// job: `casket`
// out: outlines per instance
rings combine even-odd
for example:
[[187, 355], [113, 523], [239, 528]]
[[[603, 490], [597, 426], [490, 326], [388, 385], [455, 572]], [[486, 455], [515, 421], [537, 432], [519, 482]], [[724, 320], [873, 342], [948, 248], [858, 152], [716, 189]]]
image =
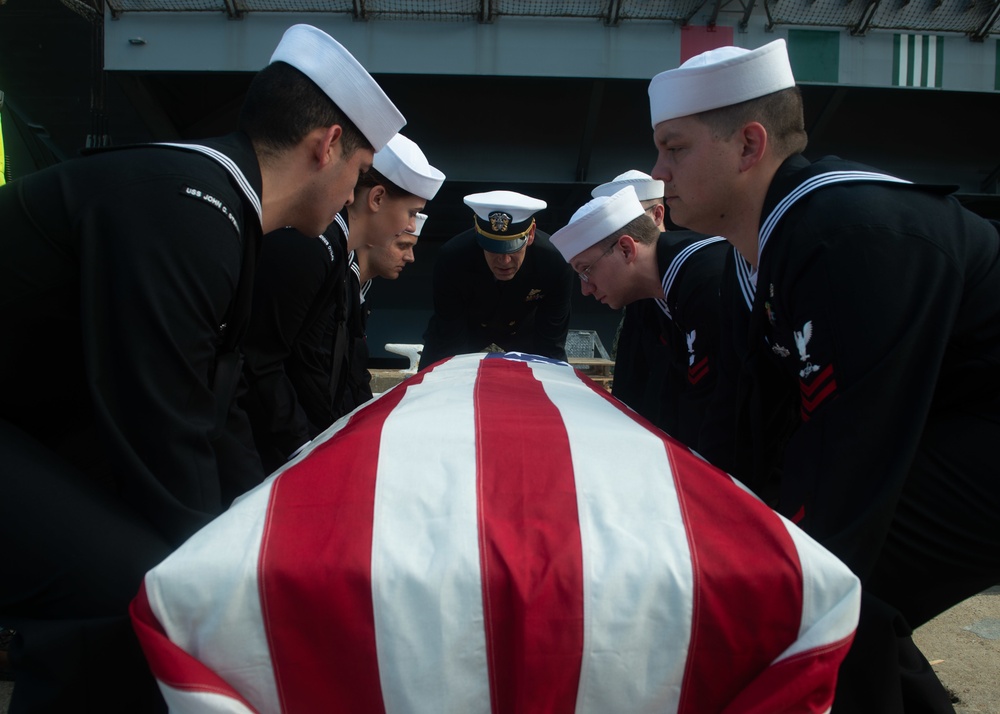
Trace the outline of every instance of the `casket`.
[[172, 712], [428, 712], [580, 712], [825, 712], [831, 707], [839, 663], [850, 646], [858, 616], [860, 584], [842, 563], [730, 478], [648, 423], [565, 363], [511, 353], [458, 356], [417, 374], [336, 423], [295, 460], [245, 496], [150, 572], [132, 605], [132, 622]]

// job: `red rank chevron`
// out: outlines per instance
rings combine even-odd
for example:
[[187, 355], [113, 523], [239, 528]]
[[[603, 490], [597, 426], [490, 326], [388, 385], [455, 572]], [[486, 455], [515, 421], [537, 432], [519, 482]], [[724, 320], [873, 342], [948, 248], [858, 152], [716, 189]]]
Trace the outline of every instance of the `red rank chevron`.
[[693, 365], [690, 365], [688, 371], [688, 380], [693, 385], [697, 384], [709, 371], [708, 356], [704, 356], [700, 361]]
[[803, 422], [808, 421], [816, 409], [828, 398], [836, 394], [837, 386], [833, 373], [833, 365], [829, 364], [823, 369], [807, 384], [805, 380], [800, 378], [801, 405], [800, 410], [800, 415]]
[[294, 461], [249, 493], [148, 573], [131, 609], [136, 631], [172, 712], [480, 712], [484, 714], [572, 712], [826, 712], [831, 706], [838, 667], [852, 640], [858, 617], [860, 584], [842, 563], [727, 476], [645, 422], [568, 365], [525, 355], [456, 356], [416, 375], [336, 423]]

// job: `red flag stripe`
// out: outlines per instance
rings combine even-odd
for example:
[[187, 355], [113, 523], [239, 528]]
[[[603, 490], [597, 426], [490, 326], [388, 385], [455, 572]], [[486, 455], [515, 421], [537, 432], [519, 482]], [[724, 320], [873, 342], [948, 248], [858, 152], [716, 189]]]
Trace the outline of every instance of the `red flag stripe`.
[[859, 582], [828, 552], [678, 443], [652, 429], [597, 386], [567, 366], [469, 355], [455, 358], [411, 378], [317, 441], [310, 454], [241, 500], [150, 573], [131, 613], [163, 691], [178, 710], [245, 711], [247, 701], [265, 711], [378, 711], [549, 712], [663, 711], [826, 712], [838, 667], [857, 621]]
[[[259, 574], [261, 600], [283, 714], [311, 714], [319, 701], [332, 710], [376, 713], [384, 711], [380, 686], [370, 582], [373, 506], [380, 434], [385, 420], [405, 394], [405, 388], [391, 391], [365, 410], [366, 419], [350, 421], [340, 432], [341, 437], [319, 445], [309, 457], [288, 469], [274, 482], [260, 557]], [[338, 564], [336, 569], [314, 567], [316, 561]], [[418, 384], [423, 375], [415, 376], [412, 385]], [[368, 444], [370, 448], [357, 448], [358, 443]], [[350, 648], [338, 645], [350, 641]]]
[[829, 712], [834, 700], [836, 673], [853, 640], [853, 634], [847, 638], [778, 662], [765, 670], [725, 709], [725, 714], [773, 714], [777, 712]]
[[229, 710], [235, 713], [240, 705], [248, 712], [257, 712], [232, 686], [197, 659], [171, 642], [153, 612], [147, 596], [145, 582], [143, 582], [137, 595], [130, 604], [130, 613], [139, 642], [159, 682], [169, 688], [183, 692], [199, 692], [221, 695], [233, 701]]
[[[732, 498], [730, 479], [666, 436], [664, 441], [674, 474], [685, 473], [684, 479], [674, 477], [688, 535], [694, 569], [694, 603], [693, 624], [679, 713], [690, 714], [722, 710], [763, 671], [762, 662], [779, 657], [797, 638], [801, 620], [802, 576], [796, 548], [780, 520], [761, 501]], [[757, 577], [761, 553], [767, 553], [768, 578]], [[705, 675], [722, 665], [728, 675], [723, 679]], [[733, 597], [732, 582], [743, 582], [741, 596]], [[740, 537], [732, 537], [738, 528]]]
[[[475, 393], [481, 561], [493, 712], [574, 712], [583, 643], [583, 610], [582, 557], [572, 463], [567, 437], [558, 412], [527, 364], [499, 359], [482, 360]], [[525, 454], [537, 454], [533, 469], [525, 469]]]

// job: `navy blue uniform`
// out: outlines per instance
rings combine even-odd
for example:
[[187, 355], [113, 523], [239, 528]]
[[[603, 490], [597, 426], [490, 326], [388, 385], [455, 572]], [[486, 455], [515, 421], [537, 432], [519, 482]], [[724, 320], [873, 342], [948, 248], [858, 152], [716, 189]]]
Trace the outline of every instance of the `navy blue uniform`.
[[251, 421], [255, 442], [266, 470], [270, 472], [284, 464], [301, 447], [355, 407], [371, 398], [365, 338], [367, 310], [363, 304], [357, 265], [347, 247], [349, 232], [346, 214], [340, 214], [320, 237], [309, 237], [289, 227], [265, 235], [254, 287], [254, 309], [245, 345], [248, 389], [242, 400]]
[[362, 285], [360, 281], [360, 269], [356, 259], [356, 253], [352, 250], [349, 256], [348, 282], [349, 306], [347, 320], [347, 364], [337, 405], [337, 417], [344, 415], [373, 398], [371, 387], [371, 375], [368, 369], [369, 353], [367, 342], [367, 323], [372, 311], [365, 299], [373, 281], [369, 279]]
[[616, 355], [612, 394], [667, 433], [689, 446], [695, 446], [717, 379], [718, 346], [721, 332], [719, 286], [729, 246], [724, 239], [685, 231], [662, 233], [657, 244], [657, 265], [667, 298], [638, 300], [627, 306]]
[[[264, 477], [243, 412], [231, 407], [239, 375], [235, 347], [249, 313], [249, 300], [239, 301], [239, 285], [247, 287], [261, 235], [259, 166], [248, 138], [236, 134], [184, 147], [150, 146], [117, 149], [64, 163], [27, 176], [0, 189], [0, 464], [0, 622], [18, 631], [10, 653], [18, 679], [12, 710], [51, 711], [142, 711], [154, 692], [125, 611], [146, 570]], [[85, 694], [114, 671], [115, 686], [101, 687], [92, 702]]]
[[[885, 668], [896, 659], [912, 659], [907, 630], [1000, 580], [1000, 475], [993, 452], [1000, 435], [1000, 238], [994, 225], [962, 208], [946, 191], [911, 185], [832, 157], [813, 164], [796, 155], [784, 163], [773, 180], [763, 209], [757, 274], [738, 254], [730, 258], [723, 286], [727, 367], [720, 393], [730, 410], [713, 412], [714, 423], [703, 432], [701, 453], [755, 488], [778, 509], [845, 561], [863, 581], [865, 596], [858, 639], [843, 668], [838, 700], [844, 711], [895, 711], [910, 684]], [[912, 665], [929, 673], [925, 661]]]
[[438, 252], [433, 271], [433, 293], [434, 311], [423, 337], [424, 345], [420, 362], [422, 368], [453, 355], [481, 351], [494, 344], [506, 351], [521, 351], [562, 360], [566, 360], [565, 343], [569, 327], [573, 272], [548, 239], [548, 235], [536, 229], [533, 243], [526, 248], [524, 259], [516, 274], [509, 281], [500, 281], [495, 278], [476, 239], [475, 229], [470, 229], [449, 240]]

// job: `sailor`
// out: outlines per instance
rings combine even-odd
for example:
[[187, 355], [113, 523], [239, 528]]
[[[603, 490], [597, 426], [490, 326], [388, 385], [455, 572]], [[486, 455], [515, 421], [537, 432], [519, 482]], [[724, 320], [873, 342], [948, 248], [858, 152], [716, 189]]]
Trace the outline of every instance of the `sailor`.
[[[591, 197], [610, 196], [626, 186], [633, 186], [646, 213], [662, 233], [667, 230], [664, 220], [666, 211], [663, 201], [663, 182], [653, 179], [649, 174], [633, 169], [620, 174], [610, 181], [596, 186], [591, 192]], [[625, 307], [618, 325], [612, 345], [612, 357], [616, 359], [619, 345], [624, 334], [626, 342], [636, 345], [644, 344], [653, 345], [652, 341], [644, 340], [640, 328], [645, 321], [638, 313], [644, 313], [646, 303], [637, 301]], [[612, 392], [635, 409], [636, 406], [621, 396], [623, 389], [628, 381], [620, 372], [612, 386]], [[647, 369], [649, 380], [663, 378], [664, 370], [653, 369], [650, 373]], [[643, 382], [628, 388], [637, 388], [646, 393], [657, 389], [648, 390]], [[670, 360], [654, 358], [649, 364], [665, 364]], [[655, 310], [648, 313], [655, 319]], [[633, 371], [632, 376], [638, 376], [637, 372]]]
[[419, 211], [415, 216], [413, 227], [387, 239], [364, 244], [351, 251], [351, 296], [357, 296], [353, 303], [349, 333], [351, 337], [349, 383], [340, 409], [344, 414], [372, 398], [371, 374], [368, 368], [370, 354], [367, 341], [367, 325], [372, 311], [367, 298], [373, 279], [379, 277], [389, 280], [396, 280], [407, 265], [415, 261], [415, 248], [428, 215]]
[[433, 313], [424, 334], [420, 366], [424, 368], [442, 359], [458, 354], [497, 349], [532, 353], [560, 360], [566, 360], [565, 343], [569, 326], [572, 283], [572, 271], [549, 241], [549, 235], [537, 229], [534, 215], [547, 206], [544, 201], [512, 191], [497, 190], [465, 196], [464, 201], [473, 211], [473, 227], [455, 236], [443, 245], [437, 256], [433, 271]]
[[[428, 216], [418, 212], [415, 218], [414, 227], [388, 240], [358, 246], [352, 253], [352, 294], [360, 293], [359, 308], [354, 311], [356, 328], [352, 333], [358, 336], [353, 341], [352, 385], [357, 385], [345, 398], [353, 399], [353, 403], [345, 403], [344, 407], [350, 410], [373, 397], [370, 386], [371, 375], [367, 367], [369, 356], [367, 344], [367, 325], [371, 312], [367, 298], [373, 278], [379, 277], [389, 280], [397, 280], [406, 265], [415, 261], [414, 250]], [[419, 350], [414, 346], [413, 360], [418, 359]]]
[[[667, 231], [665, 220], [666, 211], [663, 201], [663, 182], [653, 179], [649, 174], [633, 169], [620, 174], [610, 181], [596, 186], [591, 192], [591, 197], [610, 196], [626, 186], [630, 186], [634, 188], [644, 210], [661, 232]], [[623, 333], [628, 341], [636, 340], [642, 342], [638, 327], [642, 321], [635, 314], [642, 311], [645, 303], [635, 302], [624, 309], [613, 341], [612, 352], [613, 356], [617, 355], [618, 345]], [[628, 321], [629, 314], [634, 316]]]
[[694, 230], [722, 235], [734, 246], [722, 282], [725, 367], [700, 452], [744, 481], [846, 563], [862, 580], [864, 594], [858, 635], [841, 672], [834, 712], [953, 711], [948, 695], [909, 636], [911, 630], [964, 599], [1000, 581], [1000, 484], [993, 447], [1000, 438], [1000, 243], [996, 226], [963, 208], [947, 189], [917, 185], [872, 168], [829, 156], [812, 163], [801, 155], [806, 146], [802, 102], [782, 39], [753, 50], [729, 47], [708, 51], [654, 77], [648, 88], [657, 161], [651, 175], [663, 181], [671, 220]]
[[362, 284], [369, 283], [376, 277], [394, 281], [399, 278], [404, 268], [415, 261], [415, 248], [428, 215], [418, 211], [414, 216], [413, 225], [408, 227], [398, 234], [392, 235], [381, 241], [371, 241], [357, 247], [354, 251], [358, 268], [359, 279]]
[[360, 177], [348, 205], [320, 237], [311, 237], [290, 227], [266, 235], [255, 285], [254, 308], [246, 344], [248, 390], [242, 400], [251, 421], [257, 448], [268, 473], [281, 466], [309, 441], [343, 415], [372, 397], [367, 362], [365, 297], [373, 277], [395, 279], [404, 265], [413, 260], [416, 224], [427, 201], [434, 197], [446, 177], [429, 163], [416, 143], [399, 133], [374, 158], [372, 167]]
[[579, 275], [582, 292], [615, 309], [643, 305], [643, 311], [634, 313], [627, 319], [640, 321], [629, 328], [635, 338], [619, 344], [615, 364], [615, 395], [661, 429], [690, 447], [695, 445], [716, 382], [718, 341], [720, 332], [718, 287], [728, 246], [724, 239], [681, 231], [662, 234], [639, 201], [635, 185], [627, 184], [612, 195], [602, 192], [576, 212], [567, 225], [554, 233], [550, 240]]
[[[371, 310], [366, 299], [374, 277], [396, 280], [405, 265], [414, 260], [413, 251], [418, 222], [422, 225], [420, 210], [435, 196], [445, 180], [445, 174], [429, 164], [417, 146], [404, 137], [399, 137], [405, 144], [394, 140], [382, 155], [376, 155], [375, 167], [360, 179], [355, 202], [346, 210], [350, 232], [349, 245], [351, 265], [349, 273], [351, 306], [348, 327], [348, 383], [339, 407], [339, 414], [345, 414], [372, 398], [368, 368], [367, 325]], [[391, 222], [393, 201], [406, 206], [408, 221], [400, 232]], [[387, 191], [388, 199], [378, 199], [380, 189]], [[377, 210], [375, 202], [380, 200], [388, 206]]]
[[653, 178], [648, 174], [635, 169], [630, 169], [611, 180], [595, 187], [590, 193], [593, 198], [613, 195], [629, 185], [633, 188], [644, 211], [662, 233], [668, 229], [665, 224], [666, 210], [663, 200], [664, 190], [663, 182]]
[[0, 622], [17, 631], [9, 653], [16, 680], [11, 712], [145, 712], [160, 708], [159, 698], [129, 623], [127, 609], [148, 570], [264, 477], [243, 412], [232, 405], [241, 373], [239, 346], [248, 319], [254, 266], [262, 234], [287, 225], [317, 236], [348, 200], [359, 175], [405, 120], [363, 67], [337, 41], [312, 26], [296, 25], [286, 30], [269, 63], [251, 82], [234, 134], [204, 141], [117, 148], [66, 162], [20, 178], [0, 189], [0, 322], [3, 326], [0, 372]]
[[[721, 241], [705, 242], [708, 236], [680, 229], [666, 220], [663, 199], [664, 183], [639, 170], [630, 170], [591, 190], [594, 197], [609, 196], [627, 186], [633, 187], [645, 212], [660, 232], [656, 248], [664, 279], [670, 271], [671, 293], [665, 304], [653, 299], [637, 299], [625, 306], [614, 344], [615, 367], [611, 393], [657, 426], [689, 446], [693, 446], [717, 377], [716, 359], [719, 328], [718, 286], [726, 251]], [[691, 351], [687, 343], [689, 334], [692, 340]], [[663, 304], [673, 305], [665, 312]], [[679, 327], [685, 323], [691, 326], [686, 329]]]

